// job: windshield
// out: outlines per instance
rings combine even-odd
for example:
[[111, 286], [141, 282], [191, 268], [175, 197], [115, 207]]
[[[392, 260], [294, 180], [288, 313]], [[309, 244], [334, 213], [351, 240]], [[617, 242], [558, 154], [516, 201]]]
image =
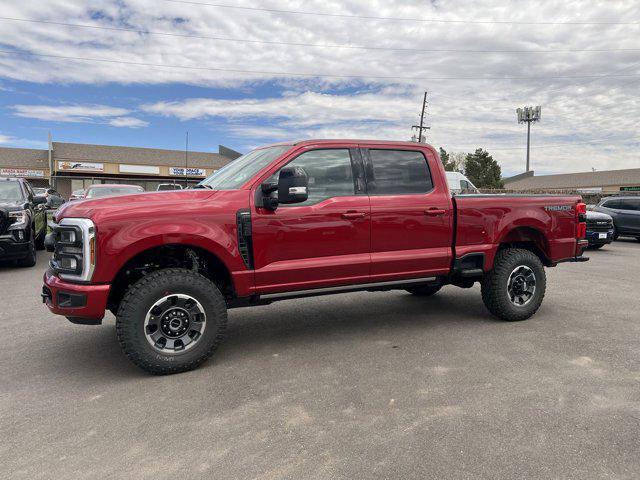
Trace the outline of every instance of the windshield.
[[5, 182], [0, 182], [0, 202], [11, 202], [23, 200], [23, 196], [22, 191], [18, 182], [9, 181]]
[[238, 158], [217, 171], [207, 178], [202, 181], [199, 185], [207, 186], [214, 190], [232, 190], [240, 187], [262, 169], [292, 147], [289, 145], [284, 145], [254, 150]]
[[142, 187], [137, 187], [132, 186], [128, 187], [106, 187], [90, 188], [86, 196], [88, 198], [98, 198], [111, 196], [124, 195], [139, 193], [143, 191]]

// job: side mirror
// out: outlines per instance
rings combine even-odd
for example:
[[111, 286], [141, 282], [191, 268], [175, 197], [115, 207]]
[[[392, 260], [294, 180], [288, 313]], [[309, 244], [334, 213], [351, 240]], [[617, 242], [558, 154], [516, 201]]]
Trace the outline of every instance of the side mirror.
[[38, 195], [33, 197], [33, 204], [36, 205], [42, 205], [47, 203], [47, 199], [46, 197], [41, 195]]
[[279, 204], [291, 204], [305, 202], [308, 198], [308, 176], [302, 167], [283, 167], [280, 171], [277, 183], [273, 182], [266, 182], [261, 185], [263, 197], [263, 206], [272, 211], [276, 210]]
[[278, 182], [278, 202], [284, 204], [291, 204], [305, 202], [308, 198], [308, 177], [304, 169], [300, 167], [286, 167], [281, 169]]

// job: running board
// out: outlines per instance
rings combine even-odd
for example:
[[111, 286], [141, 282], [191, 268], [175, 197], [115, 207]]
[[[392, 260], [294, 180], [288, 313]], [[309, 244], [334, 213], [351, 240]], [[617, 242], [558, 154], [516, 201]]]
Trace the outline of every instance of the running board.
[[259, 295], [260, 300], [269, 301], [291, 299], [303, 297], [326, 295], [359, 291], [401, 289], [407, 287], [424, 284], [430, 284], [438, 282], [436, 277], [428, 277], [424, 278], [395, 281], [368, 283], [353, 285], [338, 286], [277, 293]]

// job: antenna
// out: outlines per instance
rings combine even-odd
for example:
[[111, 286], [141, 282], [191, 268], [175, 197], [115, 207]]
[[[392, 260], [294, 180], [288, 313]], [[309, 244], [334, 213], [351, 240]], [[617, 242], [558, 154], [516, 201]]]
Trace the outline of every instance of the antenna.
[[527, 140], [526, 163], [526, 172], [530, 171], [530, 128], [531, 124], [540, 121], [541, 117], [541, 106], [532, 107], [526, 106], [523, 108], [517, 108], [516, 110], [518, 123], [527, 123]]

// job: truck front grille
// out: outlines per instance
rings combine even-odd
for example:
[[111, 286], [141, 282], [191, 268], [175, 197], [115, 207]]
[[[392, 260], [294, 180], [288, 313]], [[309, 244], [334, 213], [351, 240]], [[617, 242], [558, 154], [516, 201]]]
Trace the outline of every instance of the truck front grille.
[[587, 222], [587, 230], [591, 231], [602, 232], [606, 232], [610, 230], [613, 226], [611, 220], [603, 220], [599, 221], [595, 221]]

